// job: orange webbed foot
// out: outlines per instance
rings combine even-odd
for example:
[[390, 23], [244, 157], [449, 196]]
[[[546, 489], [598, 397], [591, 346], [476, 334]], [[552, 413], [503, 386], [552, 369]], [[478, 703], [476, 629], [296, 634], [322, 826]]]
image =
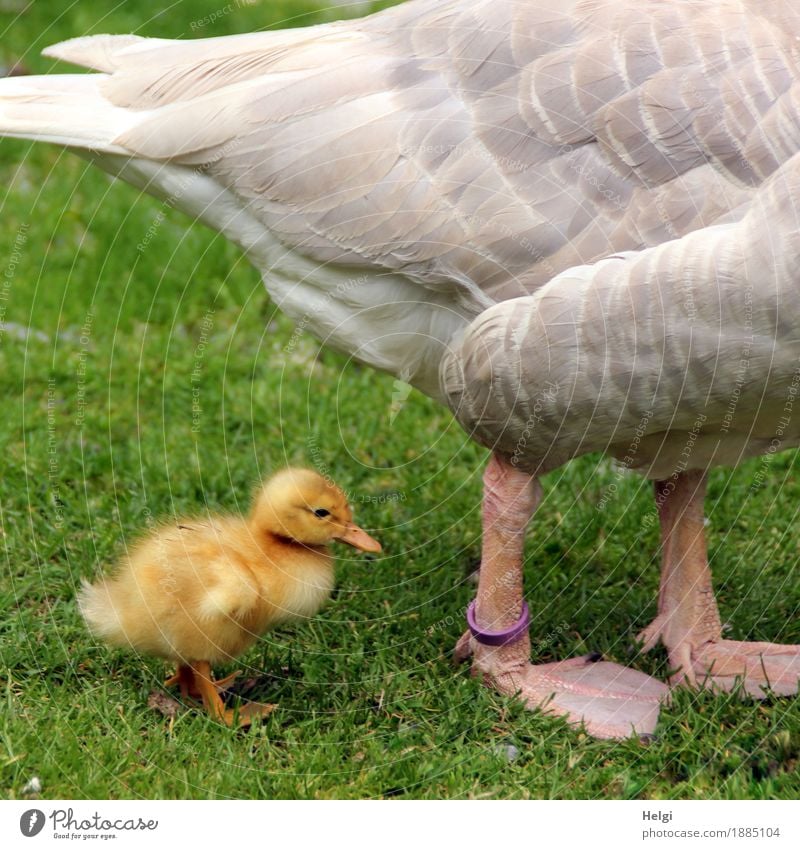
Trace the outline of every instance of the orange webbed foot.
[[192, 666], [195, 681], [201, 695], [205, 709], [210, 715], [223, 722], [230, 727], [248, 727], [254, 719], [268, 716], [278, 706], [274, 704], [264, 704], [253, 702], [247, 703], [237, 710], [227, 709], [220, 696], [220, 684], [224, 691], [240, 673], [236, 672], [217, 682], [213, 680], [211, 673], [210, 666], [207, 662], [198, 662]]

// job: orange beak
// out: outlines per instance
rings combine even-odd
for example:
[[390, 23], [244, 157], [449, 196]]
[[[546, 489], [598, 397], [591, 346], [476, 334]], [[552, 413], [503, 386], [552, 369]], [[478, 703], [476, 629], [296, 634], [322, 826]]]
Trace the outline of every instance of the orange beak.
[[382, 548], [380, 543], [355, 524], [351, 523], [346, 526], [343, 533], [337, 539], [354, 547], [363, 551], [370, 552], [381, 552]]

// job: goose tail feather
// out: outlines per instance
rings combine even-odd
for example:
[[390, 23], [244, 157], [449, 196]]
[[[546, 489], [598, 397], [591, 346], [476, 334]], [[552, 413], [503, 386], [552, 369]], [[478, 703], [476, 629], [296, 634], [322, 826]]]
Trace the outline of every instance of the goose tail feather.
[[53, 75], [11, 77], [0, 79], [0, 135], [49, 142], [75, 148], [114, 153], [126, 153], [125, 148], [114, 141], [146, 117], [146, 113], [138, 113], [113, 105], [102, 93], [101, 84], [108, 77], [104, 74], [65, 74]]

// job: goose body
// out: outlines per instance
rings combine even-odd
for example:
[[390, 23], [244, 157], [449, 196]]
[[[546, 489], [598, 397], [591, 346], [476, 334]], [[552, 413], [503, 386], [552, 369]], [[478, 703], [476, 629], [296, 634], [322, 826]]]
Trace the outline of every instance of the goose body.
[[794, 183], [782, 179], [764, 190], [760, 203], [741, 222], [708, 228], [662, 246], [564, 271], [530, 296], [505, 301], [489, 309], [471, 324], [460, 343], [445, 355], [441, 381], [455, 415], [477, 440], [511, 458], [521, 468], [540, 475], [583, 453], [605, 451], [622, 465], [658, 480], [686, 470], [737, 464], [746, 458], [800, 445], [800, 280], [797, 275], [796, 234], [781, 229], [779, 199], [800, 188], [800, 162]]
[[[796, 210], [800, 169], [800, 13], [786, 0], [414, 0], [370, 17], [304, 29], [187, 41], [111, 36], [80, 38], [49, 48], [48, 55], [97, 70], [96, 74], [0, 80], [0, 133], [66, 144], [113, 173], [209, 224], [240, 246], [260, 271], [275, 303], [324, 342], [404, 380], [449, 406], [467, 430], [496, 453], [486, 481], [484, 563], [475, 621], [506, 626], [521, 614], [521, 580], [492, 595], [492, 575], [520, 571], [522, 553], [497, 537], [491, 521], [509, 509], [522, 529], [539, 501], [534, 477], [585, 452], [601, 450], [656, 479], [680, 478], [662, 514], [666, 554], [691, 545], [684, 532], [702, 487], [690, 476], [717, 464], [800, 444], [800, 416], [793, 415], [800, 355]], [[503, 689], [585, 721], [601, 737], [650, 726], [661, 690], [615, 669], [616, 690], [600, 679], [611, 670], [561, 668], [538, 678], [520, 641], [515, 652], [489, 651], [477, 636], [466, 638], [477, 669]], [[685, 667], [724, 642], [713, 627], [706, 634], [687, 613], [670, 649]], [[796, 688], [795, 654], [778, 665], [786, 693]], [[573, 701], [576, 674], [601, 713]], [[678, 580], [687, 599], [699, 580]], [[666, 643], [663, 602], [657, 632]], [[701, 604], [703, 623], [715, 619]], [[554, 679], [564, 685], [551, 700]]]

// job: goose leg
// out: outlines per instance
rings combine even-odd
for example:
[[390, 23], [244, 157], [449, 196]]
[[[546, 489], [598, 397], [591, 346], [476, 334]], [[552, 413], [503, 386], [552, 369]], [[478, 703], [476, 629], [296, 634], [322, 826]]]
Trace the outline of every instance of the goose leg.
[[[664, 685], [644, 674], [609, 662], [597, 662], [592, 656], [534, 666], [530, 662], [530, 640], [526, 632], [504, 645], [488, 645], [468, 630], [460, 640], [456, 650], [457, 660], [473, 656], [473, 674], [481, 677], [486, 684], [507, 695], [519, 695], [529, 707], [565, 717], [572, 723], [585, 725], [587, 731], [596, 737], [617, 738], [652, 732], [657, 722], [660, 701], [668, 691]], [[482, 560], [474, 618], [480, 630], [494, 633], [513, 628], [523, 614], [523, 580], [522, 567], [525, 529], [541, 499], [541, 487], [537, 481], [494, 454], [484, 475]]]
[[800, 679], [800, 647], [724, 640], [707, 558], [703, 508], [707, 476], [698, 470], [677, 474], [668, 480], [655, 482], [655, 493], [661, 526], [662, 550], [662, 568], [658, 616], [640, 635], [644, 650], [650, 650], [660, 639], [667, 648], [670, 664], [674, 670], [670, 683], [729, 690], [741, 679], [744, 692], [758, 698], [766, 696], [765, 688], [781, 695], [791, 695], [797, 692]]

